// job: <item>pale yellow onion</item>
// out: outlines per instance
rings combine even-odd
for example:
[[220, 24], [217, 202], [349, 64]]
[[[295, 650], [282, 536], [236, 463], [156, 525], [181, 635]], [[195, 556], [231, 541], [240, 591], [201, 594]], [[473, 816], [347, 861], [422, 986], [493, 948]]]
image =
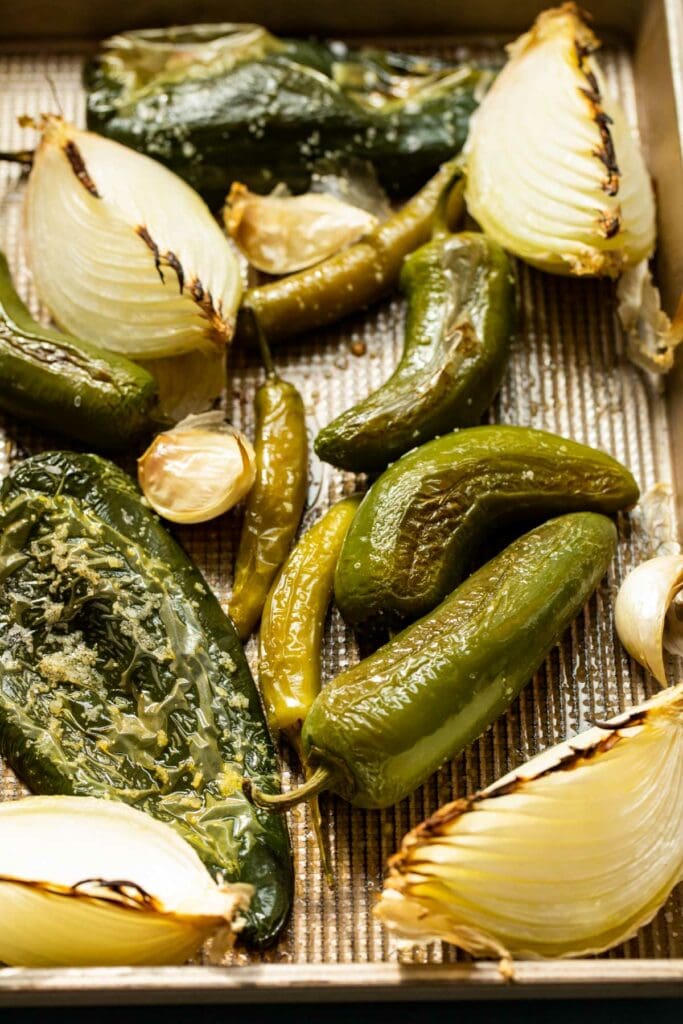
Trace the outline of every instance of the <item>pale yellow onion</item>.
[[224, 214], [225, 223], [229, 234], [252, 266], [269, 274], [278, 275], [289, 274], [313, 265], [358, 240], [378, 223], [378, 219], [371, 213], [329, 194], [312, 192], [296, 196], [260, 195], [251, 192], [242, 183], [233, 183]]
[[224, 513], [244, 498], [253, 485], [255, 477], [255, 452], [246, 437], [226, 422], [222, 411], [213, 411], [199, 415], [190, 415], [170, 430], [158, 434], [138, 462], [138, 482], [148, 502], [163, 517], [177, 523], [195, 523], [207, 521]]
[[[619, 104], [609, 93], [601, 69], [592, 52], [600, 44], [572, 3], [542, 12], [531, 29], [508, 47], [509, 59], [473, 118], [467, 145], [467, 207], [484, 232], [514, 254], [544, 270], [565, 274], [616, 275], [652, 254], [655, 240], [655, 214], [653, 194], [645, 163]], [[614, 151], [618, 171], [607, 166], [611, 147]]]
[[620, 944], [651, 920], [683, 875], [683, 686], [679, 685], [625, 714], [549, 750], [474, 797], [448, 804], [404, 838], [400, 852], [389, 861], [389, 874], [375, 912], [402, 944], [411, 945], [443, 940], [481, 956], [532, 958], [586, 956]]
[[159, 407], [162, 414], [175, 423], [190, 415], [207, 411], [222, 393], [226, 383], [226, 351], [222, 348], [213, 347], [208, 350], [198, 350], [181, 355], [151, 360], [136, 360], [154, 376], [157, 382]]
[[229, 943], [240, 926], [251, 892], [250, 886], [216, 884], [193, 850], [172, 828], [120, 802], [84, 797], [53, 796], [36, 797], [0, 804], [0, 961], [13, 966], [42, 967], [56, 966], [181, 964], [214, 935], [220, 948]]
[[80, 337], [135, 358], [151, 359], [225, 345], [231, 337], [242, 290], [237, 257], [206, 205], [188, 185], [159, 163], [111, 140], [75, 128], [54, 115], [41, 121], [42, 138], [36, 150], [24, 202], [28, 258], [40, 298], [60, 325]]
[[619, 638], [629, 653], [653, 675], [663, 687], [667, 685], [666, 671], [664, 663], [664, 648], [676, 654], [683, 654], [683, 642], [675, 615], [670, 615], [676, 596], [683, 587], [683, 555], [676, 554], [660, 556], [641, 563], [626, 577], [619, 590], [615, 604], [615, 624]]

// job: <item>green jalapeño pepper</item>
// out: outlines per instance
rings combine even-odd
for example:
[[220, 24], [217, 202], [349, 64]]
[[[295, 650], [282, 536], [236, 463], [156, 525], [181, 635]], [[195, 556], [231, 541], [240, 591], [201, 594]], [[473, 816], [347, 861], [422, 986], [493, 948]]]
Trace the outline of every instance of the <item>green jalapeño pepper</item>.
[[384, 808], [408, 796], [448, 759], [454, 758], [508, 708], [597, 586], [613, 557], [617, 535], [613, 522], [595, 513], [574, 513], [551, 521], [523, 536], [470, 577], [437, 608], [366, 659], [341, 674], [323, 689], [307, 716], [303, 732], [304, 753], [314, 772], [297, 791], [271, 796], [251, 792], [257, 803], [285, 809], [327, 788], [362, 808]]
[[278, 787], [275, 753], [240, 640], [202, 576], [145, 504], [129, 476], [98, 456], [52, 452], [20, 462], [3, 484], [0, 507], [0, 752], [36, 792], [96, 796], [125, 802], [171, 825], [191, 844], [213, 874], [255, 886], [243, 938], [259, 946], [274, 939], [287, 918], [292, 894], [292, 863], [286, 827], [276, 814], [255, 813], [241, 791], [245, 775], [274, 792]]
[[252, 331], [252, 322], [246, 311], [253, 310], [270, 343], [330, 324], [379, 300], [397, 285], [404, 257], [429, 239], [444, 190], [453, 196], [448, 211], [448, 221], [456, 221], [462, 209], [462, 189], [451, 187], [462, 178], [461, 164], [457, 159], [445, 164], [423, 188], [397, 212], [352, 246], [312, 267], [268, 284], [247, 291], [237, 329], [248, 336]]
[[306, 497], [307, 485], [308, 451], [304, 404], [301, 395], [292, 384], [281, 379], [275, 372], [261, 328], [256, 324], [267, 379], [256, 393], [256, 434], [254, 447], [256, 460], [256, 480], [248, 495], [236, 561], [234, 586], [229, 612], [241, 638], [247, 639], [259, 621], [270, 588], [289, 551], [299, 525]]
[[[324, 624], [333, 589], [334, 573], [342, 544], [360, 502], [360, 496], [352, 496], [337, 503], [307, 531], [290, 554], [268, 596], [262, 616], [259, 639], [259, 684], [271, 730], [274, 734], [283, 733], [304, 764], [301, 732], [303, 723], [321, 687], [321, 649]], [[322, 830], [317, 798], [313, 798], [310, 807], [313, 826], [317, 835], [324, 872], [330, 883], [332, 877]]]
[[498, 391], [508, 360], [515, 313], [515, 286], [511, 263], [501, 247], [481, 234], [470, 232], [453, 235], [439, 231], [432, 241], [406, 257], [399, 282], [408, 302], [403, 355], [393, 375], [382, 387], [335, 419], [318, 434], [314, 449], [323, 460], [355, 472], [381, 470], [408, 450], [454, 428], [475, 425]]
[[0, 409], [43, 428], [60, 432], [92, 447], [104, 450], [124, 450], [135, 444], [141, 437], [165, 425], [158, 406], [156, 381], [149, 372], [122, 356], [101, 349], [92, 344], [35, 322], [13, 287], [6, 258], [0, 252]]
[[435, 607], [472, 568], [484, 543], [502, 528], [578, 509], [611, 513], [634, 505], [640, 496], [637, 485], [627, 468], [603, 452], [547, 432], [516, 426], [501, 425], [473, 427], [442, 436], [403, 456], [378, 478], [366, 495], [345, 540], [335, 576], [335, 598], [344, 618], [355, 627], [367, 630], [396, 627], [414, 620]]

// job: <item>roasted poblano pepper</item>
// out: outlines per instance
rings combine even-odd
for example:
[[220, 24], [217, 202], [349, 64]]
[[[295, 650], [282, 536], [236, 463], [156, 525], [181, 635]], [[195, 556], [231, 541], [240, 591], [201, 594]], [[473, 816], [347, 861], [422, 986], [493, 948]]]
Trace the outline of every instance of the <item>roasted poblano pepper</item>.
[[608, 518], [592, 513], [575, 513], [555, 519], [521, 537], [469, 578], [437, 608], [366, 659], [346, 671], [325, 687], [311, 708], [303, 729], [304, 753], [314, 771], [309, 780], [291, 793], [272, 796], [253, 794], [259, 803], [285, 808], [329, 788], [359, 807], [384, 808], [409, 795], [447, 760], [456, 756], [510, 706], [514, 699], [590, 596], [608, 567], [616, 546], [616, 529]]
[[303, 399], [293, 384], [280, 378], [274, 368], [263, 332], [257, 321], [255, 325], [267, 378], [255, 394], [256, 434], [254, 442], [256, 479], [248, 495], [236, 559], [234, 586], [229, 608], [230, 615], [240, 637], [247, 639], [259, 621], [269, 590], [288, 553], [299, 526], [307, 492], [308, 444]]
[[0, 252], [0, 409], [48, 430], [55, 430], [100, 450], [124, 450], [165, 422], [158, 407], [156, 382], [149, 372], [124, 357], [35, 322], [13, 287], [6, 257]]
[[460, 151], [467, 135], [469, 120], [492, 78], [491, 72], [472, 65], [370, 49], [351, 49], [339, 42], [328, 44], [278, 39], [257, 25], [213, 24], [128, 32], [105, 41], [101, 54], [85, 68], [88, 128], [161, 160], [210, 200], [222, 201], [234, 180], [242, 182], [257, 191], [268, 192], [280, 181], [299, 193], [307, 189], [312, 171], [322, 160], [341, 164], [349, 158], [371, 161], [385, 189], [405, 195], [416, 188], [446, 159]]
[[36, 792], [86, 795], [122, 800], [174, 826], [215, 874], [255, 885], [245, 940], [258, 945], [273, 940], [288, 914], [293, 889], [288, 832], [277, 816], [255, 811], [242, 796], [242, 777], [253, 778], [272, 792], [279, 788], [274, 754], [252, 677], [235, 631], [198, 571], [145, 505], [132, 481], [114, 465], [95, 456], [55, 452], [22, 461], [4, 482], [0, 498], [0, 752]]
[[511, 263], [501, 246], [479, 233], [450, 234], [439, 230], [431, 241], [405, 258], [399, 284], [407, 299], [404, 353], [394, 373], [382, 387], [335, 419], [318, 434], [314, 449], [323, 460], [355, 472], [380, 470], [410, 449], [454, 428], [476, 424], [498, 390], [507, 362], [515, 317], [515, 289]]
[[584, 510], [612, 513], [637, 503], [639, 488], [629, 471], [606, 453], [546, 432], [523, 427], [500, 425], [473, 427], [440, 437], [405, 455], [382, 474], [367, 493], [347, 535], [335, 575], [335, 599], [345, 619], [358, 628], [395, 627], [415, 619], [434, 608], [473, 567], [483, 543], [505, 527], [569, 511]]

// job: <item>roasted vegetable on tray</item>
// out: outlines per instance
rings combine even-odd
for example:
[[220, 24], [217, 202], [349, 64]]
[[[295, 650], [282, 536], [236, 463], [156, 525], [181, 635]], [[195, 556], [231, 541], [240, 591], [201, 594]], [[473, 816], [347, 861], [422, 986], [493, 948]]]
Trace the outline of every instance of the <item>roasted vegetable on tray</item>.
[[165, 423], [157, 403], [157, 388], [153, 377], [144, 369], [122, 356], [104, 350], [91, 343], [40, 325], [34, 320], [14, 289], [5, 256], [0, 252], [0, 409], [43, 428], [65, 434], [93, 448], [104, 450], [126, 450]]
[[442, 224], [431, 241], [406, 257], [399, 281], [407, 302], [404, 351], [396, 370], [382, 387], [333, 420], [316, 436], [315, 449], [321, 459], [354, 471], [381, 470], [405, 452], [453, 428], [475, 425], [497, 392], [507, 364], [512, 334], [515, 326], [515, 287], [511, 263], [502, 248], [481, 234], [469, 232], [450, 235]]
[[281, 181], [297, 192], [306, 191], [315, 166], [357, 158], [373, 162], [383, 187], [402, 195], [417, 189], [442, 161], [458, 153], [465, 141], [470, 117], [492, 78], [491, 72], [468, 64], [456, 64], [430, 57], [348, 47], [337, 41], [329, 44], [278, 39], [258, 25], [222, 23], [127, 32], [105, 40], [100, 54], [85, 68], [88, 127], [162, 161], [213, 202], [221, 203], [234, 180], [263, 193]]
[[683, 587], [683, 554], [659, 555], [640, 564], [622, 581], [614, 606], [615, 626], [620, 639], [630, 654], [653, 675], [662, 686], [668, 685], [664, 660], [665, 651], [678, 656], [683, 655], [683, 608], [680, 602], [680, 594]]
[[364, 499], [345, 540], [335, 578], [335, 599], [346, 621], [360, 628], [394, 627], [423, 615], [436, 606], [471, 569], [483, 544], [505, 526], [575, 510], [588, 510], [612, 513], [635, 504], [639, 496], [638, 486], [627, 468], [603, 452], [547, 432], [516, 426], [497, 425], [470, 428], [445, 435], [402, 457], [379, 477]]
[[551, 521], [520, 538], [462, 583], [442, 604], [403, 631], [369, 657], [339, 675], [321, 691], [304, 722], [303, 753], [313, 772], [308, 781], [290, 794], [254, 796], [262, 805], [287, 808], [328, 788], [355, 804], [367, 808], [385, 808], [409, 795], [447, 760], [456, 756], [507, 709], [595, 589], [614, 555], [617, 533], [610, 519], [593, 513], [573, 513]]
[[233, 593], [230, 602], [229, 613], [241, 638], [247, 639], [259, 621], [270, 588], [289, 551], [299, 526], [307, 494], [308, 444], [303, 400], [296, 387], [276, 374], [264, 334], [256, 320], [254, 324], [267, 377], [257, 392], [255, 400], [256, 420], [255, 454], [256, 478], [247, 500], [235, 565]]
[[679, 685], [597, 727], [548, 750], [483, 791], [446, 805], [404, 838], [400, 852], [389, 861], [389, 874], [375, 912], [404, 946], [444, 940], [479, 956], [532, 958], [592, 956], [628, 939], [652, 919], [683, 875], [683, 688]]
[[287, 917], [291, 898], [292, 870], [286, 827], [278, 816], [255, 810], [242, 796], [242, 779], [249, 776], [272, 793], [279, 787], [275, 758], [257, 694], [238, 637], [202, 577], [142, 501], [135, 485], [120, 469], [96, 456], [54, 452], [22, 461], [5, 480], [0, 497], [0, 750], [21, 778], [36, 792], [105, 797], [126, 802], [172, 825], [191, 844], [214, 875], [255, 886], [243, 937], [253, 945], [273, 940]]
[[249, 905], [251, 886], [215, 882], [193, 849], [173, 828], [125, 804], [106, 799], [52, 795], [0, 803], [0, 962], [15, 967], [152, 965], [179, 964], [195, 954], [209, 938], [214, 957], [230, 946], [244, 921], [243, 913]]
[[352, 246], [314, 266], [282, 279], [250, 289], [245, 293], [238, 329], [256, 344], [251, 311], [256, 315], [270, 342], [278, 341], [299, 333], [330, 324], [379, 300], [392, 290], [398, 282], [404, 258], [430, 238], [437, 212], [441, 210], [444, 191], [451, 192], [453, 198], [446, 211], [447, 223], [456, 220], [462, 211], [461, 189], [452, 187], [462, 179], [462, 170], [458, 160], [443, 165], [429, 182], [399, 210]]

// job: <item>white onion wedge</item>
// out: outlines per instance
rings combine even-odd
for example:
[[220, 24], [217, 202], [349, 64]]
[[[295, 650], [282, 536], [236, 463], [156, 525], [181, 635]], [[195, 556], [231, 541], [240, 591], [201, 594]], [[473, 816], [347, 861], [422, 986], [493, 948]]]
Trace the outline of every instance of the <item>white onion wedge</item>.
[[467, 207], [484, 231], [511, 252], [541, 269], [557, 273], [619, 276], [623, 269], [651, 256], [655, 240], [655, 214], [653, 192], [642, 155], [618, 103], [609, 93], [594, 52], [601, 45], [573, 3], [542, 12], [531, 29], [508, 47], [509, 59], [472, 120], [467, 147]]
[[151, 359], [225, 346], [231, 337], [242, 290], [238, 258], [203, 201], [187, 184], [159, 163], [124, 146], [89, 132], [81, 131], [56, 116], [47, 116], [36, 126], [42, 130], [26, 192], [25, 217], [29, 261], [39, 295], [58, 324], [75, 335], [134, 358]]
[[251, 886], [216, 884], [191, 847], [172, 828], [124, 804], [108, 800], [82, 797], [32, 797], [0, 805], [0, 961], [12, 966], [97, 966], [178, 964], [187, 960], [212, 936], [221, 950], [231, 943], [249, 901]]
[[540, 958], [587, 956], [623, 942], [651, 920], [683, 875], [683, 685], [679, 685], [601, 726], [554, 747], [477, 795], [448, 804], [404, 838], [400, 852], [390, 860], [387, 880], [375, 912], [402, 944], [413, 945], [442, 940], [459, 946], [477, 956]]

